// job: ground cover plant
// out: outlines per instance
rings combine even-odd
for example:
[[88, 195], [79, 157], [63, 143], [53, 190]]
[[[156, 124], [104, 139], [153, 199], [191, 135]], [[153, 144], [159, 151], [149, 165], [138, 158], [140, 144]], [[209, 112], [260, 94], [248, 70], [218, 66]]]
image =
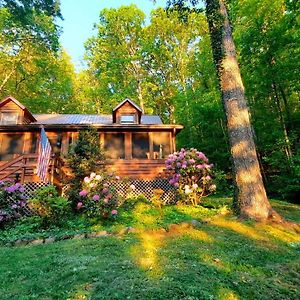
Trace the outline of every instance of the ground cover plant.
[[[175, 206], [172, 212], [167, 210], [171, 208], [154, 208], [142, 201], [136, 201], [131, 218], [127, 223], [133, 225], [142, 224], [136, 232], [93, 239], [75, 239], [48, 244], [14, 247], [1, 247], [0, 256], [1, 263], [0, 276], [0, 299], [7, 299], [297, 299], [300, 295], [299, 260], [300, 242], [299, 235], [293, 230], [279, 225], [261, 224], [250, 222], [241, 222], [232, 215], [212, 214], [202, 213], [212, 210], [208, 208], [197, 209], [187, 206]], [[288, 218], [296, 221], [300, 219], [300, 206], [279, 202], [271, 202], [278, 209]], [[197, 228], [169, 224], [185, 221], [195, 219], [201, 222]], [[219, 203], [218, 199], [206, 199], [204, 205], [210, 206], [214, 203]], [[220, 202], [222, 207], [231, 200], [222, 198]], [[127, 207], [128, 215], [124, 216], [123, 223], [129, 216], [130, 212]], [[159, 214], [164, 223], [157, 222]]]

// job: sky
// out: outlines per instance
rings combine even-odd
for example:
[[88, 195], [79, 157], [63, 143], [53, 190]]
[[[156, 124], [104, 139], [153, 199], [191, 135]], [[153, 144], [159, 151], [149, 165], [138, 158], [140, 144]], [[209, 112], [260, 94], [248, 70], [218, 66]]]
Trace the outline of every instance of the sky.
[[105, 8], [116, 8], [125, 5], [135, 4], [139, 8], [144, 11], [147, 16], [149, 16], [152, 9], [165, 6], [166, 1], [162, 0], [158, 0], [155, 5], [151, 0], [97, 0], [61, 0], [61, 10], [64, 20], [58, 22], [62, 29], [60, 40], [63, 47], [71, 57], [74, 64], [77, 70], [80, 70], [84, 65], [82, 61], [84, 53], [84, 44], [86, 40], [94, 34], [93, 25], [99, 21], [99, 12]]

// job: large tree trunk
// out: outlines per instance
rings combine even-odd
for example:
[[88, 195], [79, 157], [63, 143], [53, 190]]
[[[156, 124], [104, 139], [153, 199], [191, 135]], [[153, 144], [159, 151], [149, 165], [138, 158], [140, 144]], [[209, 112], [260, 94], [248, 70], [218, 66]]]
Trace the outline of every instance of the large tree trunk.
[[250, 119], [248, 105], [245, 97], [244, 88], [236, 56], [235, 46], [233, 40], [228, 16], [224, 0], [206, 0], [206, 12], [210, 30], [213, 53], [219, 79], [222, 95], [222, 101], [226, 116], [232, 159], [235, 184], [235, 189], [234, 204], [241, 217], [251, 218], [262, 221], [272, 218], [280, 218], [272, 208], [267, 198], [259, 166]]

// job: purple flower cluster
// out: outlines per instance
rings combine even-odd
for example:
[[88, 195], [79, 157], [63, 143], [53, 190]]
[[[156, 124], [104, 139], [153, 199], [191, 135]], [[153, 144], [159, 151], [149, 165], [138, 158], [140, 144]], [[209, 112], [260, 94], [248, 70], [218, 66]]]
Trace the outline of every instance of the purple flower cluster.
[[23, 192], [25, 191], [23, 186], [21, 185], [23, 184], [17, 183], [16, 184], [9, 186], [5, 187], [5, 191], [9, 193], [12, 193], [17, 191], [18, 192], [24, 193]]
[[15, 220], [19, 218], [25, 214], [27, 206], [26, 198], [24, 194], [24, 187], [19, 183], [14, 184], [10, 181], [0, 181], [0, 225], [6, 222]]
[[175, 187], [184, 194], [191, 196], [195, 198], [201, 196], [208, 190], [211, 183], [212, 164], [209, 164], [209, 160], [204, 153], [199, 151], [196, 148], [186, 149], [183, 148], [179, 151], [169, 155], [166, 161], [166, 169], [170, 172], [170, 176], [169, 183]]

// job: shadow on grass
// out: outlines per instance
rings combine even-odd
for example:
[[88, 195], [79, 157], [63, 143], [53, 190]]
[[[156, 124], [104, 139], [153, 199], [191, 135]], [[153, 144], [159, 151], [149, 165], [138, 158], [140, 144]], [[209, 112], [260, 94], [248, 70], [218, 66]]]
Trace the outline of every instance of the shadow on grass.
[[[297, 241], [297, 235], [282, 228], [243, 223], [222, 217], [213, 217], [209, 223], [201, 225], [199, 229], [176, 227], [167, 232], [160, 230], [141, 230], [137, 233], [116, 237], [63, 241], [52, 244], [14, 248], [0, 248], [0, 299], [190, 299], [300, 299], [299, 282], [299, 249], [291, 247], [289, 243]], [[185, 221], [198, 215], [192, 211], [189, 215], [179, 207], [178, 212]], [[153, 217], [151, 222], [156, 222]], [[169, 218], [166, 214], [163, 218]]]

